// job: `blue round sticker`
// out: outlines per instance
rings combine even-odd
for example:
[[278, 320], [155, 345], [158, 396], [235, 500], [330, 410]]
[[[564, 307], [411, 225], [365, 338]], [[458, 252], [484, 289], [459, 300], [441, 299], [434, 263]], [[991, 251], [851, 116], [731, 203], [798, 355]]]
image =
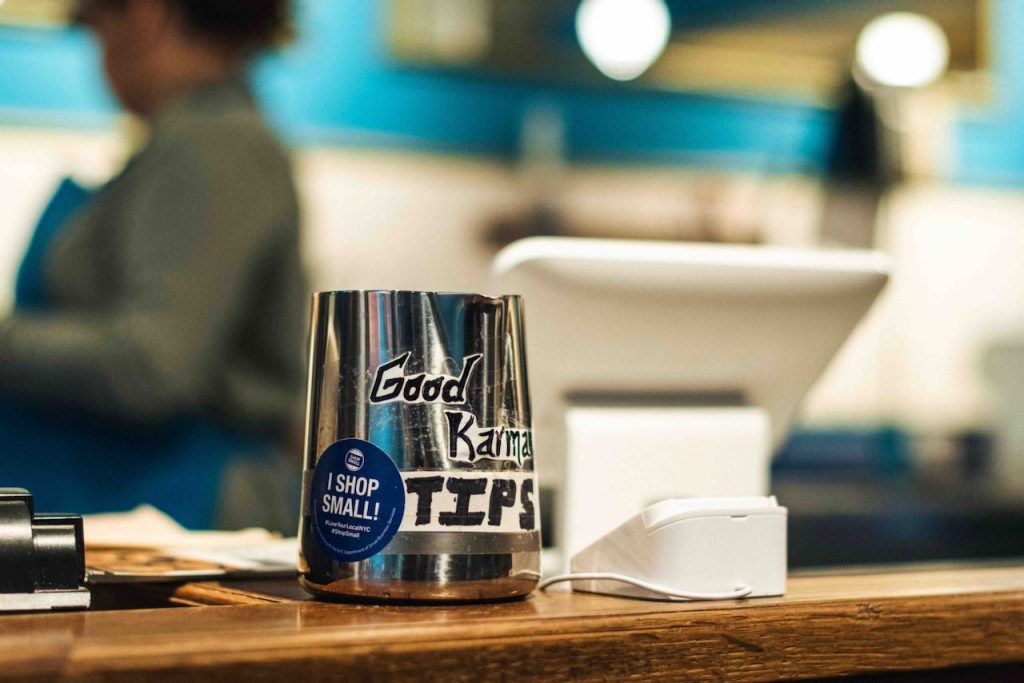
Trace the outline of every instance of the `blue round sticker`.
[[405, 492], [402, 477], [397, 467], [384, 451], [371, 443], [359, 439], [349, 438], [338, 441], [325, 449], [315, 468], [311, 490], [311, 515], [316, 537], [321, 547], [333, 558], [344, 561], [358, 561], [376, 554], [386, 546], [398, 530], [404, 514]]

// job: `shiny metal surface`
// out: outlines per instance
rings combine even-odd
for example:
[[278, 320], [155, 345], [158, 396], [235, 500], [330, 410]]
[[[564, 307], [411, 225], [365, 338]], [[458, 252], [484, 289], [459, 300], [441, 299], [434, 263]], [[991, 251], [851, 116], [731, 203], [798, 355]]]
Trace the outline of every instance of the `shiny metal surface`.
[[516, 477], [522, 489], [533, 483], [534, 457], [481, 457], [470, 460], [449, 457], [450, 426], [445, 414], [454, 405], [440, 402], [371, 402], [370, 395], [378, 368], [409, 353], [403, 373], [458, 376], [470, 365], [464, 401], [456, 410], [473, 415], [479, 427], [505, 428], [526, 438], [531, 422], [523, 333], [522, 303], [519, 297], [399, 291], [322, 292], [314, 296], [310, 348], [302, 517], [299, 528], [301, 581], [308, 590], [320, 596], [420, 600], [468, 600], [508, 598], [526, 594], [536, 586], [540, 568], [539, 509], [531, 530], [495, 533], [485, 525], [462, 531], [407, 530], [404, 526], [379, 554], [357, 562], [337, 561], [324, 552], [312, 530], [309, 506], [311, 474], [324, 450], [344, 437], [370, 441], [385, 452], [402, 473], [447, 472]]

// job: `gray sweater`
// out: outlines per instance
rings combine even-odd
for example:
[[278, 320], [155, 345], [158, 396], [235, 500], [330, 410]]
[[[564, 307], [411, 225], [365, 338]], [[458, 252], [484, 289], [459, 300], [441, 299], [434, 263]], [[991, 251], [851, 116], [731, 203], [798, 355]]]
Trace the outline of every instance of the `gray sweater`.
[[151, 140], [69, 225], [48, 252], [44, 274], [53, 312], [13, 315], [0, 326], [0, 393], [28, 401], [129, 421], [157, 421], [184, 415], [204, 415], [249, 430], [280, 434], [294, 424], [300, 410], [308, 300], [299, 253], [298, 204], [288, 157], [262, 119], [243, 83], [229, 82], [195, 89], [160, 112], [154, 120]]

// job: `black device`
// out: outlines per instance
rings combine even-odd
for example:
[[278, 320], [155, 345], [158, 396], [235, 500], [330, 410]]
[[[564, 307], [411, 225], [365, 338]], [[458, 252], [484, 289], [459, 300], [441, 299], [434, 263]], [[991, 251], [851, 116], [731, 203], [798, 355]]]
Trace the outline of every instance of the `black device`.
[[63, 514], [34, 514], [33, 495], [24, 489], [12, 488], [0, 488], [0, 612], [86, 609], [90, 603], [90, 592], [84, 585], [86, 575], [82, 516]]

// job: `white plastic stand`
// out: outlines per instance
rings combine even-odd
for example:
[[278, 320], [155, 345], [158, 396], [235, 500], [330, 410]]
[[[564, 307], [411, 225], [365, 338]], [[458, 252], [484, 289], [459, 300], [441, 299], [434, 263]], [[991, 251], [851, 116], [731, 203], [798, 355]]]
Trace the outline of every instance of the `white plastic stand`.
[[569, 406], [566, 417], [568, 443], [564, 511], [559, 517], [559, 547], [568, 549], [565, 559], [651, 504], [667, 498], [764, 496], [769, 489], [769, 461], [772, 443], [769, 416], [763, 408], [740, 406], [712, 407], [593, 407]]
[[[801, 399], [870, 306], [887, 280], [888, 261], [884, 255], [865, 251], [814, 250], [568, 238], [530, 238], [509, 246], [495, 258], [493, 290], [525, 296], [528, 337], [527, 346], [538, 473], [541, 488], [553, 492], [554, 543], [563, 559], [659, 498], [689, 496], [762, 496], [768, 493], [768, 453], [783, 439]], [[555, 559], [545, 570], [566, 566]]]

